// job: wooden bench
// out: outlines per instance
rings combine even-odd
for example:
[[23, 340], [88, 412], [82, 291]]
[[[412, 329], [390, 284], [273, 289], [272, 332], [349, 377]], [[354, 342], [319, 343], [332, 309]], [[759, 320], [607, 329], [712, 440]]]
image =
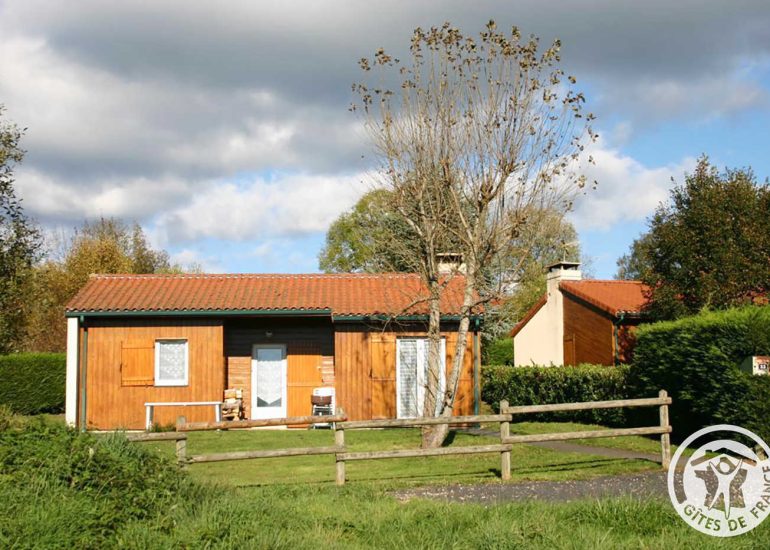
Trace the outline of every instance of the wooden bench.
[[215, 411], [215, 418], [216, 422], [220, 422], [222, 417], [221, 407], [223, 403], [220, 401], [201, 401], [197, 402], [145, 402], [146, 414], [146, 430], [150, 430], [152, 427], [155, 407], [164, 406], [213, 406]]

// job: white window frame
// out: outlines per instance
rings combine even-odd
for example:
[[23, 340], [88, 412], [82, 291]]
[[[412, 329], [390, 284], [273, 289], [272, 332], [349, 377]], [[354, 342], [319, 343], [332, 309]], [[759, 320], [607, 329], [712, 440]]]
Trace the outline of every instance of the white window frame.
[[[172, 387], [173, 386], [185, 386], [189, 385], [189, 343], [187, 338], [164, 338], [155, 340], [155, 353], [154, 386]], [[160, 345], [164, 343], [183, 343], [185, 344], [184, 349], [184, 375], [183, 379], [165, 380], [161, 380], [159, 373], [160, 367], [159, 363], [160, 353]]]
[[[413, 340], [424, 341], [426, 346], [429, 339], [426, 337], [399, 337], [396, 342], [396, 414], [397, 418], [415, 418], [401, 415], [401, 368], [402, 370], [400, 348], [401, 342]], [[417, 382], [417, 404], [419, 416], [421, 416], [425, 400], [425, 385], [426, 381], [427, 365], [420, 369], [419, 359], [422, 355], [418, 353]], [[441, 336], [441, 349], [440, 351], [441, 363], [439, 383], [439, 394], [441, 395], [446, 388], [446, 338]], [[437, 402], [436, 406], [437, 410], [441, 403]]]

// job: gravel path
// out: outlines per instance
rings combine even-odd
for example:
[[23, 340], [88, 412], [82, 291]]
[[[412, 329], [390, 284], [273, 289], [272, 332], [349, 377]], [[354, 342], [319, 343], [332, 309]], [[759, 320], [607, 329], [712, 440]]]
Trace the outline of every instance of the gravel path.
[[657, 471], [635, 474], [599, 477], [586, 480], [554, 482], [493, 483], [469, 485], [453, 485], [415, 488], [402, 490], [392, 493], [400, 500], [406, 501], [415, 498], [427, 498], [458, 502], [468, 502], [488, 504], [534, 500], [561, 502], [584, 499], [594, 499], [606, 497], [627, 496], [643, 499], [652, 498], [667, 498], [666, 477], [664, 472]]

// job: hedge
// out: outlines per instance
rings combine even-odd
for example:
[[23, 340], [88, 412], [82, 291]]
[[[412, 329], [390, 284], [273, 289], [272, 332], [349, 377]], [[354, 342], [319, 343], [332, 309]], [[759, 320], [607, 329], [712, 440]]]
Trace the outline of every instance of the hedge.
[[[482, 399], [498, 412], [500, 400], [507, 399], [511, 405], [531, 405], [608, 400], [625, 399], [629, 397], [626, 381], [628, 366], [611, 367], [585, 364], [584, 365], [564, 367], [530, 367], [488, 366], [482, 368]], [[604, 409], [600, 410], [536, 414], [521, 416], [522, 421], [566, 421], [617, 426], [626, 425], [626, 409]]]
[[484, 364], [493, 365], [509, 365], [513, 364], [513, 340], [510, 336], [483, 343], [481, 348], [482, 356], [482, 360]]
[[701, 427], [722, 423], [736, 424], [751, 429], [767, 440], [770, 436], [770, 377], [752, 375], [741, 371], [738, 367], [747, 355], [770, 355], [770, 307], [755, 306], [718, 312], [709, 312], [675, 321], [657, 323], [639, 327], [633, 365], [629, 373], [631, 391], [637, 393], [651, 393], [659, 388], [666, 388], [674, 400], [671, 414], [675, 437], [680, 440]]
[[0, 356], [0, 405], [5, 404], [18, 414], [63, 413], [65, 398], [65, 380], [66, 362], [64, 353], [21, 353], [9, 355]]

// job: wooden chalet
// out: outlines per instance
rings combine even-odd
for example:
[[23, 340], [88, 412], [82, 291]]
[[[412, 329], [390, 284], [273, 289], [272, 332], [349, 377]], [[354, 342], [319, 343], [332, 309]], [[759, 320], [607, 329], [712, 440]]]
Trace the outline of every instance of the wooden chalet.
[[[143, 429], [150, 421], [165, 426], [182, 414], [190, 421], [212, 421], [226, 391], [241, 390], [243, 416], [248, 419], [311, 415], [311, 395], [333, 395], [334, 407], [342, 407], [351, 419], [403, 418], [421, 416], [427, 355], [425, 289], [414, 274], [323, 274], [289, 275], [250, 274], [186, 275], [94, 275], [65, 308], [68, 321], [66, 418], [69, 423], [90, 429]], [[455, 414], [466, 415], [479, 411], [479, 317], [473, 317], [466, 345], [465, 360], [458, 387]], [[449, 281], [442, 305], [443, 354], [447, 371], [452, 365], [462, 293], [462, 277], [456, 277]]]
[[644, 319], [643, 311], [647, 300], [647, 287], [639, 281], [595, 280], [583, 280], [578, 263], [560, 262], [549, 267], [547, 278], [547, 292], [527, 313], [511, 332], [514, 342], [514, 364], [518, 366], [535, 365], [574, 365], [582, 363], [612, 365], [630, 361], [635, 341], [634, 334], [636, 328]]

